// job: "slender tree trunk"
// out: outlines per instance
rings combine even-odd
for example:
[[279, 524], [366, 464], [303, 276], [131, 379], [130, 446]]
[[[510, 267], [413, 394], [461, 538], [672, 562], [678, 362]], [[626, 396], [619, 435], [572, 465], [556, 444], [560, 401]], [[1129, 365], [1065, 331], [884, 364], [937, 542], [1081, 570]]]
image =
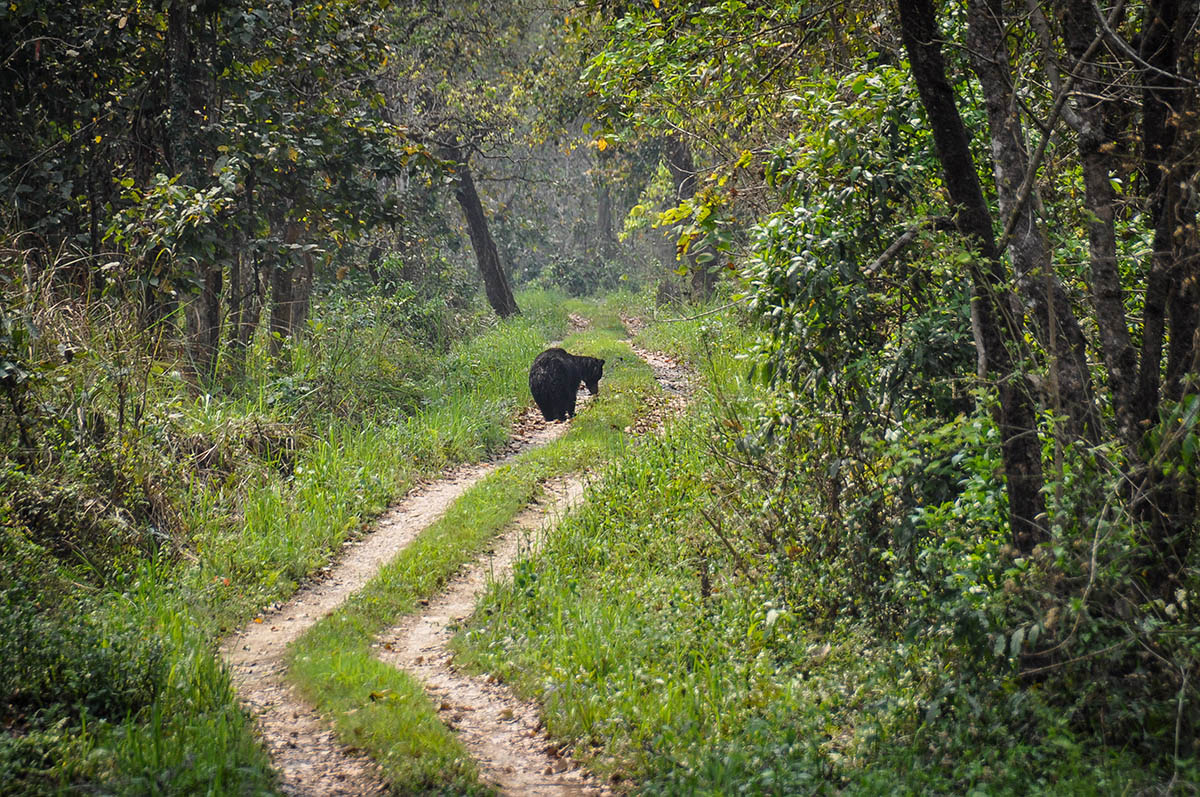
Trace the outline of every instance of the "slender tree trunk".
[[454, 158], [459, 164], [459, 180], [455, 190], [455, 196], [463, 211], [479, 269], [484, 282], [486, 296], [493, 309], [499, 317], [504, 318], [520, 312], [501, 264], [497, 249], [488, 227], [486, 216], [476, 189], [469, 166], [458, 152], [454, 152]]
[[194, 373], [200, 385], [209, 383], [215, 375], [220, 343], [221, 317], [221, 297], [223, 282], [223, 271], [220, 266], [208, 265], [203, 268], [199, 278], [199, 293], [192, 298], [187, 306], [187, 316], [189, 328], [189, 352]]
[[[1180, 126], [1195, 103], [1195, 91], [1181, 75], [1196, 45], [1182, 45], [1198, 10], [1195, 0], [1154, 0], [1147, 4], [1139, 55], [1142, 85], [1143, 174], [1153, 232], [1153, 244], [1143, 300], [1140, 353], [1128, 326], [1125, 292], [1118, 266], [1112, 174], [1116, 169], [1115, 144], [1105, 131], [1105, 113], [1114, 103], [1117, 77], [1104, 74], [1097, 57], [1086, 58], [1089, 46], [1100, 34], [1096, 7], [1088, 0], [1070, 0], [1064, 19], [1064, 39], [1076, 62], [1079, 143], [1085, 187], [1085, 205], [1091, 217], [1089, 232], [1094, 305], [1119, 434], [1125, 446], [1133, 513], [1145, 523], [1148, 546], [1142, 571], [1148, 573], [1147, 586], [1167, 585], [1186, 559], [1195, 535], [1196, 480], [1181, 469], [1160, 468], [1154, 459], [1175, 460], [1178, 443], [1169, 433], [1161, 436], [1162, 449], [1148, 463], [1143, 445], [1147, 431], [1158, 423], [1163, 399], [1176, 400], [1184, 394], [1184, 373], [1196, 365], [1197, 279], [1195, 195], [1190, 178], [1197, 170], [1193, 146], [1183, 142]], [[1164, 346], [1168, 346], [1165, 385], [1163, 381]]]
[[[1198, 168], [1196, 150], [1196, 124], [1183, 124], [1196, 114], [1195, 62], [1192, 56], [1198, 44], [1194, 23], [1199, 11], [1196, 0], [1155, 0], [1147, 4], [1140, 57], [1152, 68], [1144, 70], [1142, 101], [1144, 140], [1144, 163], [1155, 226], [1153, 270], [1166, 276], [1157, 287], [1156, 303], [1166, 304], [1167, 358], [1163, 397], [1176, 402], [1182, 397], [1183, 378], [1191, 366], [1200, 305], [1200, 270], [1197, 266], [1196, 204], [1197, 198], [1193, 180]], [[1141, 367], [1147, 378], [1146, 391], [1153, 387], [1145, 355]], [[1161, 338], [1158, 350], [1143, 353], [1161, 355]], [[1155, 367], [1160, 366], [1160, 358], [1154, 358]], [[1158, 297], [1165, 294], [1165, 303]]]
[[167, 13], [167, 50], [168, 54], [167, 105], [170, 113], [167, 128], [167, 165], [173, 172], [182, 175], [185, 183], [192, 184], [192, 161], [193, 151], [190, 145], [192, 64], [191, 3], [187, 0], [171, 0]]
[[946, 77], [932, 0], [899, 0], [899, 11], [903, 39], [917, 87], [934, 135], [935, 148], [956, 214], [957, 227], [980, 253], [969, 265], [973, 286], [974, 323], [977, 349], [983, 370], [998, 383], [1000, 401], [998, 415], [1013, 540], [1019, 551], [1028, 552], [1047, 536], [1040, 519], [1044, 513], [1042, 466], [1034, 407], [1022, 375], [1016, 370], [1008, 344], [1018, 351], [1023, 336], [1007, 286], [1007, 276], [996, 249], [991, 219], [970, 151], [968, 135], [957, 110], [953, 89]]
[[252, 169], [247, 172], [244, 199], [244, 226], [239, 230], [234, 258], [239, 277], [231, 279], [230, 291], [236, 308], [230, 336], [231, 349], [237, 352], [236, 366], [241, 368], [258, 324], [266, 293], [263, 277], [263, 266], [260, 250], [249, 246], [245, 231], [256, 217], [254, 202], [257, 186], [255, 173]]
[[[1197, 326], [1200, 314], [1200, 242], [1197, 238], [1197, 196], [1194, 177], [1197, 172], [1196, 75], [1194, 55], [1197, 45], [1194, 21], [1200, 11], [1195, 0], [1153, 0], [1146, 5], [1140, 54], [1143, 66], [1142, 110], [1144, 137], [1143, 166], [1154, 227], [1153, 252], [1144, 303], [1145, 316], [1136, 408], [1144, 427], [1156, 425], [1163, 401], [1173, 404], [1198, 389], [1193, 377], [1200, 369], [1200, 337]], [[1152, 579], [1168, 584], [1187, 558], [1196, 538], [1197, 481], [1186, 470], [1148, 468], [1134, 509], [1149, 525], [1150, 540], [1160, 560], [1151, 564]], [[1167, 461], [1177, 460], [1181, 440], [1167, 429], [1160, 438]]]
[[[311, 292], [315, 268], [314, 257], [310, 250], [300, 254], [300, 261], [293, 269], [292, 275], [293, 281], [292, 285], [291, 310], [289, 323], [292, 336], [300, 333], [306, 325], [311, 304]], [[292, 243], [296, 243], [307, 237], [307, 228], [298, 222], [293, 222], [289, 227], [289, 237]]]
[[616, 243], [613, 232], [612, 204], [609, 190], [607, 184], [599, 181], [597, 188], [597, 220], [598, 250], [602, 258], [606, 259], [611, 258], [616, 248]]
[[[167, 10], [168, 92], [167, 102], [170, 113], [167, 129], [167, 157], [169, 166], [188, 185], [197, 186], [205, 170], [202, 166], [204, 160], [194, 128], [196, 112], [206, 106], [205, 86], [201, 70], [202, 59], [197, 57], [197, 49], [204, 50], [205, 37], [197, 38], [193, 14], [194, 4], [181, 0], [171, 0]], [[199, 257], [194, 278], [199, 292], [190, 299], [186, 308], [189, 353], [196, 378], [202, 384], [214, 377], [220, 343], [221, 298], [224, 280], [223, 267], [209, 251]]]
[[242, 322], [237, 331], [238, 346], [243, 350], [248, 349], [259, 323], [266, 296], [266, 281], [261, 258], [256, 255], [250, 261], [251, 269], [243, 271], [242, 294], [243, 303], [242, 312]]
[[1064, 288], [1052, 269], [1050, 249], [1035, 212], [1034, 193], [1020, 201], [1019, 192], [1030, 165], [1025, 136], [1013, 90], [1011, 67], [1008, 58], [1005, 23], [1001, 0], [969, 0], [968, 45], [974, 69], [982, 87], [989, 124], [993, 167], [1002, 219], [1017, 218], [1008, 245], [1020, 301], [1033, 314], [1035, 333], [1049, 355], [1055, 404], [1067, 413], [1070, 437], [1099, 443], [1100, 421], [1087, 362], [1087, 343]]
[[283, 341], [291, 336], [292, 270], [291, 263], [281, 260], [273, 266], [271, 273], [271, 300], [270, 329], [272, 336], [270, 348], [273, 356], [277, 356], [282, 349]]
[[[1137, 353], [1126, 320], [1125, 293], [1118, 268], [1115, 226], [1115, 198], [1111, 182], [1113, 143], [1105, 131], [1103, 98], [1107, 92], [1100, 71], [1094, 60], [1086, 59], [1075, 66], [1078, 90], [1075, 113], [1079, 121], [1079, 145], [1085, 189], [1085, 202], [1090, 218], [1088, 226], [1091, 268], [1092, 294], [1100, 340], [1120, 436], [1125, 445], [1135, 450], [1142, 431], [1135, 399], [1138, 391]], [[1065, 37], [1068, 49], [1078, 62], [1087, 54], [1096, 36], [1097, 24], [1090, 0], [1071, 0], [1066, 18]]]
[[[666, 163], [671, 174], [676, 188], [676, 199], [682, 202], [691, 199], [696, 194], [696, 171], [690, 148], [686, 140], [674, 136], [667, 142]], [[710, 247], [702, 247], [698, 249], [689, 249], [689, 261], [692, 289], [694, 293], [703, 298], [710, 297], [715, 283], [715, 251]]]
[[617, 243], [614, 233], [611, 193], [609, 187], [608, 178], [603, 167], [610, 157], [607, 152], [598, 152], [595, 182], [597, 194], [597, 230], [598, 244], [597, 249], [601, 258], [606, 261], [612, 258], [617, 248]]
[[[271, 299], [270, 330], [272, 334], [271, 351], [273, 356], [278, 355], [282, 348], [283, 341], [292, 337], [295, 330], [293, 321], [296, 290], [296, 276], [298, 267], [292, 257], [290, 253], [277, 257], [271, 272]], [[298, 223], [281, 221], [274, 226], [284, 225], [284, 244], [288, 245], [295, 244], [299, 240], [301, 227]]]

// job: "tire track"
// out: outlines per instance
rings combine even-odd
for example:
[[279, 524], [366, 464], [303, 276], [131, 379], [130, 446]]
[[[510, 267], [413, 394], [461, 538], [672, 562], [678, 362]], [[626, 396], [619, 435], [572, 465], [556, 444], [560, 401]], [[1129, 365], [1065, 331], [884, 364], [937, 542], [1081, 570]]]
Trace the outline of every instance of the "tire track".
[[[285, 679], [285, 647], [356, 592], [479, 480], [520, 453], [552, 441], [566, 432], [569, 424], [545, 424], [532, 406], [518, 420], [511, 443], [495, 461], [460, 467], [439, 480], [417, 487], [379, 518], [373, 531], [357, 541], [347, 542], [338, 561], [284, 604], [273, 607], [224, 640], [219, 648], [243, 707], [254, 716], [264, 743], [279, 774], [282, 794], [303, 796], [387, 794], [389, 790], [376, 763], [366, 755], [341, 743], [322, 716], [304, 701]], [[476, 758], [486, 779], [506, 794], [545, 797], [563, 795], [607, 795], [613, 792], [568, 758], [542, 731], [537, 705], [516, 699], [506, 687], [488, 678], [461, 674], [453, 668], [448, 647], [453, 625], [469, 616], [489, 579], [507, 577], [518, 554], [531, 550], [547, 521], [562, 515], [583, 493], [582, 477], [551, 481], [543, 498], [525, 508], [493, 543], [491, 551], [469, 566], [419, 615], [411, 615], [377, 640], [378, 657], [421, 679], [444, 720]], [[652, 369], [665, 392], [627, 432], [637, 434], [657, 428], [685, 405], [690, 393], [690, 373], [678, 362], [625, 341]]]
[[538, 535], [583, 495], [583, 480], [577, 477], [547, 483], [545, 496], [522, 511], [495, 542], [492, 550], [455, 578], [420, 615], [411, 615], [378, 638], [376, 646], [378, 658], [417, 677], [437, 707], [444, 723], [454, 731], [477, 762], [484, 780], [503, 794], [526, 797], [564, 797], [576, 795], [602, 795], [611, 793], [557, 747], [543, 732], [536, 705], [516, 698], [507, 687], [486, 676], [471, 675], [454, 668], [449, 643], [458, 625], [473, 613], [478, 599], [493, 579], [507, 577], [517, 557], [536, 548]]
[[290, 600], [262, 614], [223, 641], [219, 652], [229, 670], [241, 704], [255, 718], [261, 737], [280, 776], [280, 789], [286, 795], [370, 795], [387, 793], [387, 786], [372, 758], [340, 743], [322, 716], [301, 698], [285, 678], [285, 647], [360, 589], [389, 561], [448, 509], [455, 500], [486, 475], [524, 451], [545, 444], [562, 435], [568, 427], [564, 424], [543, 424], [535, 409], [522, 414], [514, 439], [499, 460], [458, 468], [442, 479], [417, 487], [379, 518], [373, 531], [359, 540], [345, 543], [341, 558], [317, 580], [300, 589]]

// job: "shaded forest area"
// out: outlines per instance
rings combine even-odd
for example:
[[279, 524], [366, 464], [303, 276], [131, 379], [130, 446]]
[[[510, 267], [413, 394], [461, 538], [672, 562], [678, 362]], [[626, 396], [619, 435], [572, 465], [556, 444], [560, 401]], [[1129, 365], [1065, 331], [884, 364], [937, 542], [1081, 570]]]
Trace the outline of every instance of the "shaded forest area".
[[[285, 594], [413, 479], [502, 446], [531, 353], [565, 332], [568, 298], [621, 293], [627, 307], [697, 321], [680, 352], [702, 365], [737, 340], [739, 377], [711, 381], [682, 465], [659, 447], [643, 455], [691, 497], [677, 512], [699, 613], [736, 594], [741, 618], [771, 639], [735, 654], [769, 659], [777, 682], [803, 678], [839, 640], [892, 672], [895, 689], [869, 698], [890, 715], [862, 745], [795, 734], [810, 725], [755, 701], [778, 780], [744, 778], [760, 791], [882, 789], [869, 773], [898, 748], [929, 772], [933, 791], [1056, 790], [1058, 766], [1100, 767], [1094, 790], [1194, 791], [1200, 782], [1200, 553], [1196, 546], [1200, 467], [1200, 62], [1200, 5], [1193, 0], [709, 3], [311, 1], [13, 2], [0, 8], [0, 532], [0, 774], [32, 793], [59, 785], [182, 792], [200, 783], [270, 784], [269, 770], [212, 654], [212, 638]], [[640, 778], [664, 791], [709, 787], [634, 753]], [[804, 779], [782, 780], [791, 760], [804, 760]]]

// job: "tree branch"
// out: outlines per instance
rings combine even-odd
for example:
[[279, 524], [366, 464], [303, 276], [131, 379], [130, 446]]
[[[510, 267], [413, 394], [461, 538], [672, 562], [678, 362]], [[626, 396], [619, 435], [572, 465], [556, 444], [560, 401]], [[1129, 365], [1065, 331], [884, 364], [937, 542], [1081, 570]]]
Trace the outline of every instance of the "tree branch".
[[939, 216], [925, 219], [907, 228], [903, 233], [863, 270], [865, 276], [870, 277], [905, 249], [917, 236], [920, 232], [926, 229], [939, 230], [957, 230], [953, 219], [949, 217]]

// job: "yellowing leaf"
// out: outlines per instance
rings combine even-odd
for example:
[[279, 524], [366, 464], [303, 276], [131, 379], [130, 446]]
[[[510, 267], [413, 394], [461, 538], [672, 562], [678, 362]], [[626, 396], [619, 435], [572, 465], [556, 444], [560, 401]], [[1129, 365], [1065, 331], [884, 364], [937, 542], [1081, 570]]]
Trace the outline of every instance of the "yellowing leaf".
[[299, 154], [297, 150], [293, 147], [288, 147], [288, 158], [295, 163], [298, 159]]

